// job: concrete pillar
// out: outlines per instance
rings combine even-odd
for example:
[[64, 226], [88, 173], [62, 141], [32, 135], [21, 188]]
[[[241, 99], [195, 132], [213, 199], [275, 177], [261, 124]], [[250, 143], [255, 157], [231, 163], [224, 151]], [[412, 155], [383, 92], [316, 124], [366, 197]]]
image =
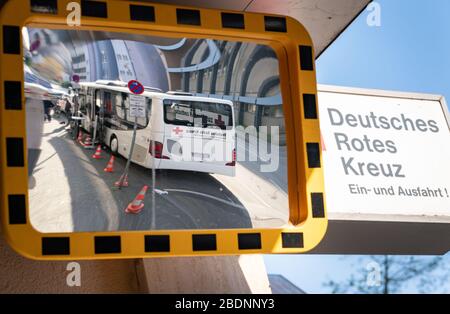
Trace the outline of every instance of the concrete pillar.
[[82, 261], [79, 261], [81, 272], [81, 287], [68, 287], [66, 280], [70, 272], [66, 270], [68, 262], [62, 261], [49, 262], [45, 261], [35, 261], [24, 258], [11, 249], [5, 241], [3, 235], [0, 234], [0, 293], [143, 293], [147, 292], [145, 282], [141, 283], [136, 270], [137, 260]]
[[142, 259], [142, 268], [147, 284], [149, 293], [226, 293], [249, 294], [255, 293], [264, 294], [270, 294], [271, 291], [263, 259], [261, 255], [244, 255], [240, 256], [202, 257], [162, 258]]
[[68, 262], [64, 261], [57, 261], [53, 262], [29, 260], [19, 255], [9, 247], [0, 232], [0, 293], [271, 293], [264, 264], [261, 256], [198, 257], [184, 258], [159, 258], [99, 261], [79, 261], [81, 269], [81, 287], [69, 287], [65, 281], [70, 272], [66, 270]]

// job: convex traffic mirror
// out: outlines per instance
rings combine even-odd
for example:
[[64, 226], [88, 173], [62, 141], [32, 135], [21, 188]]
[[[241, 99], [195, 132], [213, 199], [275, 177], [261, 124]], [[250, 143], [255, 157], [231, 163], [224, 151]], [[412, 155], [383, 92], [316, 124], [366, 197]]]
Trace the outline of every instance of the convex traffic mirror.
[[172, 255], [236, 254], [266, 252], [288, 253], [308, 251], [321, 240], [326, 227], [320, 140], [312, 43], [304, 28], [296, 21], [289, 18], [117, 1], [82, 1], [80, 26], [68, 26], [65, 1], [30, 1], [26, 7], [18, 1], [8, 1], [1, 11], [2, 35], [1, 73], [2, 87], [2, 221], [12, 246], [26, 256], [41, 259], [108, 258]]

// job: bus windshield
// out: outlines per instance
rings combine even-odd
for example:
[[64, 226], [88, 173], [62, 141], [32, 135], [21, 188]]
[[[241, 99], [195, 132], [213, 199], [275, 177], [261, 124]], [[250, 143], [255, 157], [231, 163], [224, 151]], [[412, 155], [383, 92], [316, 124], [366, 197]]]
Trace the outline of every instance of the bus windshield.
[[189, 126], [208, 128], [213, 127], [218, 127], [222, 129], [233, 126], [232, 115], [232, 108], [230, 105], [219, 103], [178, 100], [167, 99], [164, 102], [164, 120], [166, 124]]

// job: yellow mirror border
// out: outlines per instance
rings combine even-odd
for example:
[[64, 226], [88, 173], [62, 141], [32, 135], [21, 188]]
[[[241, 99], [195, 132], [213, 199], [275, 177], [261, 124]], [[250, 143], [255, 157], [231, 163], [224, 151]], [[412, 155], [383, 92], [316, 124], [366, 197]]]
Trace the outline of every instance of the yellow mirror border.
[[[205, 9], [127, 1], [10, 0], [1, 8], [0, 21], [0, 86], [1, 216], [2, 230], [8, 243], [19, 253], [29, 258], [43, 260], [100, 259], [210, 255], [230, 255], [252, 253], [301, 253], [310, 250], [318, 244], [324, 236], [327, 225], [317, 101], [317, 93], [313, 46], [312, 41], [304, 27], [297, 21], [289, 17], [249, 13]], [[23, 93], [24, 79], [21, 30], [22, 26], [30, 26], [63, 29], [98, 30], [171, 37], [205, 38], [252, 42], [269, 45], [275, 50], [279, 61], [280, 80], [285, 118], [288, 153], [288, 185], [291, 226], [279, 229], [242, 229], [138, 231], [54, 233], [41, 233], [34, 229], [29, 220], [28, 209], [28, 187], [25, 101]], [[66, 24], [68, 2], [76, 2], [82, 4], [81, 26], [71, 27]], [[152, 12], [155, 16], [146, 16], [141, 12]]]

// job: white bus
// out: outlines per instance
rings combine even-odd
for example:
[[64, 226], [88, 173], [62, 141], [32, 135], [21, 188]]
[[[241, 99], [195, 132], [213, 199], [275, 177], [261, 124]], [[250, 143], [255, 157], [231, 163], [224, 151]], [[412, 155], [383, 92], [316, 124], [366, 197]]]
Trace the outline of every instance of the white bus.
[[[235, 132], [233, 102], [226, 100], [202, 97], [195, 97], [189, 94], [172, 92], [165, 93], [151, 88], [145, 88], [145, 92], [141, 96], [145, 97], [146, 108], [145, 117], [137, 118], [137, 130], [135, 144], [131, 161], [147, 168], [185, 170], [221, 174], [235, 176]], [[109, 146], [112, 152], [128, 159], [131, 146], [135, 118], [130, 115], [130, 99], [131, 93], [128, 89], [127, 83], [118, 81], [98, 81], [89, 83], [80, 83], [79, 100], [81, 115], [85, 118], [82, 122], [82, 127], [92, 134], [96, 115], [98, 120], [100, 139], [105, 145]]]

